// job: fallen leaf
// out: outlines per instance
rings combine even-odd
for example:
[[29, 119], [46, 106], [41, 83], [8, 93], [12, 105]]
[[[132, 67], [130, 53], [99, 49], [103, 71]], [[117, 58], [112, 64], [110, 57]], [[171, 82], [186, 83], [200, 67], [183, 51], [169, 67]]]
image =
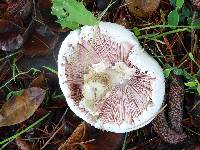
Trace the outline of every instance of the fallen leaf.
[[11, 99], [2, 106], [0, 113], [0, 127], [4, 126], [8, 126], [13, 125], [20, 123], [24, 121], [33, 115], [36, 110], [42, 102], [45, 96], [45, 90], [36, 87], [32, 87], [25, 90], [22, 96], [16, 96]]
[[11, 20], [17, 23], [19, 22], [26, 21], [25, 19], [27, 19], [30, 15], [32, 8], [32, 0], [17, 0], [13, 1], [11, 0], [7, 0], [7, 6], [8, 4], [5, 14], [6, 19]]
[[87, 150], [118, 150], [122, 144], [123, 140], [124, 134], [115, 133], [103, 131], [97, 129], [84, 122], [83, 123], [79, 125], [65, 143], [60, 146], [59, 150], [76, 150], [81, 147], [86, 149]]
[[0, 81], [1, 85], [0, 83], [1, 86], [6, 80], [10, 78], [10, 70], [11, 72], [10, 62], [7, 60], [3, 62], [0, 64], [0, 72], [1, 72], [0, 77]]
[[17, 145], [20, 149], [21, 150], [33, 150], [30, 144], [31, 143], [27, 143], [29, 142], [24, 140], [20, 137], [17, 137], [15, 141]]
[[86, 125], [85, 127], [85, 122], [82, 123], [76, 128], [72, 134], [67, 140], [65, 143], [60, 146], [58, 150], [76, 150], [76, 149], [79, 145], [78, 143], [82, 142], [82, 138], [84, 137], [85, 131]]
[[50, 54], [50, 52], [54, 49], [58, 39], [58, 35], [53, 32], [47, 28], [48, 27], [42, 25], [38, 23], [35, 23], [32, 28], [32, 32], [31, 35], [32, 35], [23, 46], [24, 52], [25, 55], [34, 56], [44, 56]]
[[24, 41], [22, 36], [21, 29], [15, 24], [13, 22], [1, 19], [0, 22], [0, 50], [7, 51], [12, 51], [18, 49], [23, 45]]
[[30, 87], [38, 87], [43, 88], [45, 85], [45, 78], [44, 74], [41, 74], [33, 80], [32, 81], [30, 84]]
[[65, 32], [69, 30], [67, 29], [62, 29], [60, 25], [61, 24], [59, 24], [55, 21], [57, 20], [56, 16], [55, 16], [51, 14], [52, 0], [38, 0], [37, 7], [37, 8], [39, 15], [38, 17], [43, 21], [45, 25], [46, 25], [52, 30], [56, 32]]
[[172, 74], [170, 75], [169, 91], [168, 97], [169, 109], [168, 113], [170, 124], [171, 124], [171, 128], [175, 130], [176, 132], [183, 133], [182, 123], [183, 117], [183, 109], [184, 91], [184, 85], [182, 80], [181, 77], [174, 74]]
[[[94, 136], [94, 141], [88, 142], [83, 145], [87, 148], [85, 149], [89, 150], [116, 150], [120, 149], [121, 144], [122, 146], [122, 142], [124, 135], [124, 134], [115, 133], [109, 132], [101, 131], [100, 135], [99, 133], [95, 138]], [[89, 141], [89, 138], [88, 139]]]
[[165, 113], [163, 110], [162, 113], [161, 111], [153, 121], [152, 124], [153, 122], [153, 127], [155, 132], [159, 135], [161, 139], [168, 143], [172, 144], [176, 144], [181, 143], [187, 138], [187, 135], [184, 133], [179, 133], [169, 127], [168, 123], [166, 119]]

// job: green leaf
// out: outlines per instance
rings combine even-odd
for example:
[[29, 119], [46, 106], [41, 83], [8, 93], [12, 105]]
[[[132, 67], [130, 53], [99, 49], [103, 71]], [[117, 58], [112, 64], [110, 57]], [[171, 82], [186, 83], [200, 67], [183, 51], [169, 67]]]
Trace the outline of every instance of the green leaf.
[[200, 96], [200, 83], [199, 84], [198, 82], [197, 91]]
[[[183, 7], [181, 9], [180, 17], [179, 22], [184, 22], [187, 17], [188, 26], [189, 25], [191, 24], [191, 19], [190, 21], [192, 14], [193, 13], [189, 10], [191, 9], [188, 9], [184, 4]], [[189, 18], [190, 18], [190, 19], [189, 20]]]
[[95, 25], [98, 21], [96, 17], [94, 17], [94, 16], [91, 12], [86, 9], [82, 2], [79, 2], [75, 0], [53, 0], [52, 10], [52, 14], [57, 16], [58, 20], [56, 21], [61, 24], [62, 28], [66, 28], [67, 27], [71, 29], [75, 29], [79, 27], [79, 25]]
[[189, 87], [193, 87], [197, 86], [197, 82], [188, 82], [183, 84], [185, 84], [185, 85]]
[[183, 70], [183, 74], [186, 79], [190, 81], [194, 81], [195, 79], [195, 77], [194, 77], [189, 73], [185, 70]]
[[164, 70], [163, 73], [166, 79], [167, 78], [168, 78], [170, 74], [170, 73], [172, 70], [172, 68], [168, 68]]
[[193, 26], [200, 26], [200, 18], [199, 18], [195, 20], [194, 19]]
[[136, 37], [137, 37], [141, 35], [140, 30], [136, 27], [135, 26], [132, 30], [134, 33]]
[[183, 5], [184, 4], [184, 0], [176, 0], [176, 7], [180, 9]]
[[44, 68], [57, 75], [58, 75], [58, 71], [52, 68], [45, 66], [42, 67]]
[[189, 58], [193, 61], [195, 62], [195, 60], [193, 55], [190, 51], [189, 56]]
[[179, 75], [184, 75], [184, 74], [183, 70], [178, 68], [174, 68], [173, 70], [174, 74]]
[[168, 24], [170, 25], [177, 26], [179, 22], [179, 15], [176, 9], [172, 11], [171, 11], [168, 16]]
[[170, 0], [170, 4], [175, 7], [176, 5], [176, 0]]
[[200, 69], [199, 69], [196, 75], [199, 77], [200, 77]]

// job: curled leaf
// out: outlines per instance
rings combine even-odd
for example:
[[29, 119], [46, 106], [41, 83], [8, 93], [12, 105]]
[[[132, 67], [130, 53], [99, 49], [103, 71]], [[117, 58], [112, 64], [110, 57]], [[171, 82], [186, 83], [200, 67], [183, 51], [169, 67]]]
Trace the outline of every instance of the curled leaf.
[[32, 87], [25, 90], [22, 96], [16, 96], [11, 99], [2, 106], [0, 113], [0, 127], [4, 126], [8, 126], [12, 125], [17, 124], [24, 121], [33, 115], [33, 114], [42, 102], [45, 96], [45, 90], [36, 87]]
[[165, 112], [163, 111], [155, 118], [153, 122], [153, 126], [155, 131], [164, 141], [168, 143], [175, 144], [182, 142], [187, 138], [187, 136], [183, 131], [181, 122], [182, 120], [183, 114], [183, 110], [184, 90], [184, 85], [181, 79], [177, 75], [173, 74], [171, 74], [169, 81], [169, 92], [168, 97], [169, 109], [168, 114], [170, 125], [168, 123], [166, 119]]
[[187, 135], [184, 133], [179, 133], [169, 127], [167, 121], [165, 117], [164, 111], [159, 114], [158, 115], [154, 120], [153, 123], [153, 127], [156, 133], [166, 142], [172, 144], [176, 144], [182, 142], [186, 139]]
[[183, 109], [184, 91], [184, 85], [180, 77], [176, 75], [172, 74], [170, 78], [169, 93], [168, 101], [169, 105], [169, 113], [168, 113], [172, 129], [173, 129], [177, 132], [183, 132], [181, 121], [182, 121], [183, 113]]
[[120, 145], [122, 145], [122, 141], [124, 136], [124, 134], [120, 134], [108, 132], [104, 132], [100, 130], [96, 129], [88, 124], [84, 122], [78, 126], [70, 137], [59, 149], [60, 150], [75, 150], [79, 147], [83, 147], [87, 149], [88, 150], [118, 150]]
[[86, 129], [85, 122], [82, 123], [76, 128], [72, 134], [66, 141], [66, 142], [59, 147], [59, 150], [65, 150], [70, 149], [68, 150], [75, 149], [80, 145], [78, 144], [83, 141], [82, 140], [82, 139], [85, 133], [85, 127]]

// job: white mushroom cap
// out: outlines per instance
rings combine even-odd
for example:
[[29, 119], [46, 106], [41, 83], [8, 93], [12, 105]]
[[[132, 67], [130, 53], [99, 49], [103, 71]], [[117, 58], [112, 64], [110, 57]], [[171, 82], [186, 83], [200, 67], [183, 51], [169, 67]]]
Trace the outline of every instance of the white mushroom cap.
[[[164, 99], [165, 89], [165, 82], [161, 67], [159, 65], [155, 60], [142, 49], [137, 39], [133, 34], [133, 33], [121, 26], [113, 23], [101, 22], [96, 26], [84, 26], [80, 29], [74, 30], [66, 37], [61, 46], [58, 58], [58, 73], [60, 86], [66, 98], [68, 105], [75, 114], [80, 117], [88, 123], [100, 129], [113, 132], [120, 133], [128, 132], [143, 127], [152, 121], [156, 116], [160, 109]], [[98, 93], [96, 99], [92, 89], [96, 89]]]

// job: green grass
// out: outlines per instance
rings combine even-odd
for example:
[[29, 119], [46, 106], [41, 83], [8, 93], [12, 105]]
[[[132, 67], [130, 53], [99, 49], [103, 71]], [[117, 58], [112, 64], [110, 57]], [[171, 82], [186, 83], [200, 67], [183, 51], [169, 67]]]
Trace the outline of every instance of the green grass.
[[32, 124], [26, 128], [21, 131], [18, 132], [14, 135], [10, 137], [5, 139], [6, 140], [0, 141], [0, 144], [1, 148], [0, 149], [2, 149], [8, 144], [14, 140], [19, 136], [20, 136], [25, 133], [29, 131], [29, 130], [34, 128], [34, 127], [40, 123], [51, 114], [49, 113], [47, 114]]

